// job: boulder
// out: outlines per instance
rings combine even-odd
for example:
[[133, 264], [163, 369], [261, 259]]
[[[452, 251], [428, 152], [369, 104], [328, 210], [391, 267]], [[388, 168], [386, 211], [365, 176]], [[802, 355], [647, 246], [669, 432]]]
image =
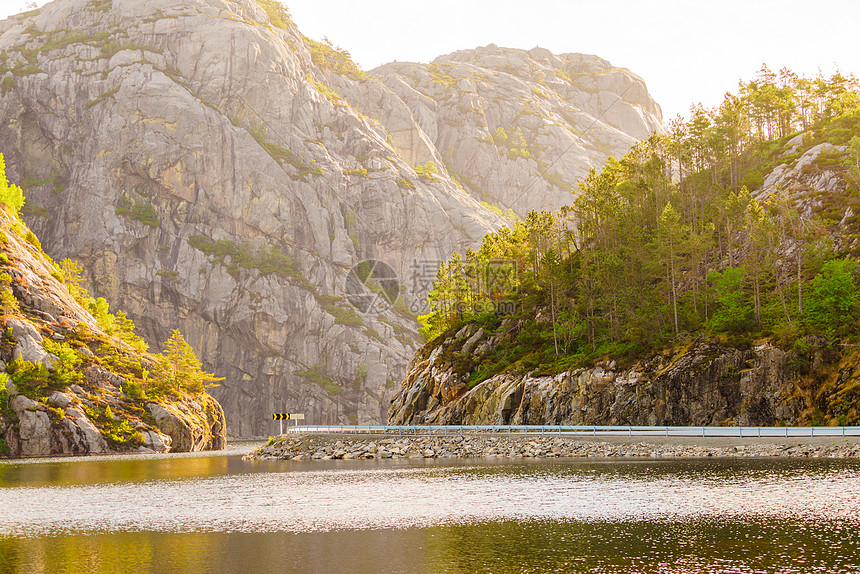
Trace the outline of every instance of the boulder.
[[172, 441], [171, 437], [154, 430], [141, 429], [141, 432], [144, 438], [143, 446], [152, 451], [158, 453], [165, 453], [170, 451]]
[[110, 452], [110, 449], [106, 441], [99, 431], [86, 415], [79, 410], [74, 408], [66, 409], [66, 417], [63, 422], [67, 432], [68, 453], [73, 454], [97, 454]]
[[10, 405], [18, 418], [19, 456], [37, 456], [51, 454], [52, 433], [50, 419], [43, 406], [22, 395], [17, 395], [11, 399]]
[[35, 364], [40, 362], [50, 369], [54, 369], [60, 358], [45, 351], [42, 345], [43, 339], [41, 335], [34, 325], [28, 321], [15, 317], [11, 317], [6, 320], [7, 327], [11, 330], [11, 334], [16, 342], [12, 355], [12, 359], [19, 359], [29, 361]]
[[[226, 428], [224, 422], [223, 412], [214, 400], [208, 399], [209, 405], [193, 404], [190, 400], [166, 405], [155, 403], [148, 403], [147, 408], [155, 419], [159, 431], [170, 438], [167, 444], [172, 452], [186, 452], [223, 449], [226, 445]], [[156, 444], [154, 437], [152, 444]]]

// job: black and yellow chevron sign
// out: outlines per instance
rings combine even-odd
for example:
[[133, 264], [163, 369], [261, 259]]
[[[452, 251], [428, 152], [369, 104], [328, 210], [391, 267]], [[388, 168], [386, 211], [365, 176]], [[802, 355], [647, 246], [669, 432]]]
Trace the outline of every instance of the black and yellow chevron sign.
[[290, 414], [288, 413], [276, 413], [274, 414], [273, 415], [273, 420], [289, 420], [290, 418]]

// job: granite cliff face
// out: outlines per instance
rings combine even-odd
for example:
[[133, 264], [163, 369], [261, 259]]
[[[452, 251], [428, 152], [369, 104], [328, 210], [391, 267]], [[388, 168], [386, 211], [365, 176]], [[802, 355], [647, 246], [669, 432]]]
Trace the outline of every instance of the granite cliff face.
[[442, 345], [413, 364], [400, 392], [394, 399], [389, 419], [392, 424], [554, 424], [577, 425], [689, 425], [695, 426], [795, 424], [808, 421], [801, 416], [808, 406], [800, 375], [791, 365], [794, 356], [770, 345], [740, 350], [704, 340], [699, 340], [675, 352], [656, 356], [629, 369], [618, 369], [614, 362], [592, 368], [561, 373], [555, 376], [497, 375], [469, 389], [464, 379], [439, 360], [443, 352]]
[[[174, 328], [182, 329], [209, 369], [227, 379], [214, 393], [223, 405], [235, 436], [271, 434], [271, 412], [306, 412], [308, 423], [380, 422], [418, 344], [415, 316], [439, 261], [476, 243], [502, 220], [478, 199], [523, 212], [526, 208], [557, 206], [578, 174], [657, 127], [660, 113], [638, 78], [592, 57], [487, 48], [450, 55], [429, 66], [392, 64], [365, 76], [340, 51], [305, 38], [273, 2], [206, 0], [57, 0], [37, 11], [0, 22], [2, 93], [0, 100], [0, 147], [6, 154], [10, 175], [27, 185], [27, 219], [51, 255], [80, 260], [96, 294], [127, 311], [147, 339], [162, 340]], [[351, 268], [362, 260], [383, 260], [401, 279], [403, 306], [365, 315], [349, 304], [346, 281]], [[623, 102], [613, 106], [613, 91], [621, 92]], [[576, 140], [597, 116], [595, 128]], [[559, 157], [542, 179], [538, 174]]]
[[855, 352], [835, 352], [824, 340], [804, 353], [783, 350], [766, 342], [743, 350], [703, 338], [625, 368], [618, 368], [614, 361], [553, 376], [499, 374], [471, 388], [467, 387], [468, 376], [456, 372], [450, 358], [465, 346], [492, 344], [491, 338], [467, 327], [457, 337], [416, 358], [389, 412], [389, 424], [504, 424], [741, 426], [763, 426], [823, 424], [855, 424], [860, 418], [856, 380], [860, 358]]
[[117, 364], [137, 362], [151, 368], [155, 357], [138, 351], [104, 332], [95, 318], [74, 299], [65, 285], [59, 281], [57, 267], [41, 251], [35, 238], [16, 218], [0, 207], [0, 285], [4, 330], [0, 345], [0, 456], [24, 457], [63, 454], [75, 455], [133, 451], [154, 452], [181, 452], [224, 449], [226, 442], [226, 427], [223, 410], [213, 398], [206, 394], [173, 393], [156, 397], [147, 395], [128, 378], [118, 374]]
[[437, 58], [431, 64], [391, 63], [370, 72], [407, 103], [418, 129], [392, 126], [392, 140], [408, 149], [412, 162], [441, 161], [450, 173], [472, 196], [522, 216], [532, 210], [555, 210], [569, 203], [578, 179], [584, 177], [591, 168], [601, 168], [609, 156], [622, 157], [636, 141], [662, 129], [660, 107], [652, 100], [642, 79], [595, 56], [580, 54], [554, 54], [545, 49], [517, 50], [491, 46], [461, 51]]

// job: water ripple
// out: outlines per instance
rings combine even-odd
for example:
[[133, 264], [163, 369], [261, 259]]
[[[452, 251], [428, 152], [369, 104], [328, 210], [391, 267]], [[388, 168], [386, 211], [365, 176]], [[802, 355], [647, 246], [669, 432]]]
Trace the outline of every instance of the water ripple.
[[654, 464], [631, 472], [618, 472], [619, 465], [597, 468], [562, 465], [527, 466], [340, 469], [242, 474], [63, 486], [23, 486], [0, 488], [0, 536], [27, 537], [79, 533], [139, 532], [221, 532], [225, 533], [282, 532], [305, 533], [338, 530], [392, 529], [509, 521], [559, 521], [600, 522], [663, 521], [676, 523], [701, 519], [742, 520], [750, 517], [857, 522], [860, 515], [860, 470], [855, 466], [813, 467], [798, 466], [700, 472], [693, 468]]

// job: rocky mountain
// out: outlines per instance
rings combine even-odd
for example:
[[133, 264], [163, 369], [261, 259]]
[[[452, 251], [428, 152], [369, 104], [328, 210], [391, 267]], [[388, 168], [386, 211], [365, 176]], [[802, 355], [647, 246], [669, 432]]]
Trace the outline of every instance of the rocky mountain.
[[410, 127], [393, 117], [381, 121], [390, 128], [393, 143], [402, 149], [401, 154], [414, 165], [429, 161], [446, 166], [446, 171], [474, 197], [523, 217], [531, 210], [555, 210], [569, 203], [578, 181], [592, 168], [600, 169], [609, 156], [622, 157], [635, 142], [663, 129], [660, 107], [652, 100], [642, 79], [595, 56], [580, 54], [554, 54], [545, 49], [517, 50], [488, 46], [472, 50], [465, 50], [437, 58], [431, 64], [389, 63], [370, 72], [407, 105], [415, 122]]
[[[158, 358], [142, 350], [139, 342], [133, 346], [118, 336], [108, 334], [93, 314], [82, 306], [62, 281], [63, 270], [42, 252], [39, 241], [8, 207], [0, 207], [0, 303], [4, 328], [0, 344], [0, 456], [45, 456], [55, 454], [97, 454], [132, 451], [152, 452], [214, 450], [225, 448], [226, 430], [223, 409], [206, 392], [189, 392], [176, 388], [164, 393], [157, 388]], [[0, 191], [7, 189], [0, 155]]]
[[[267, 0], [57, 0], [38, 10], [0, 22], [0, 150], [6, 153], [10, 174], [26, 187], [25, 217], [52, 256], [80, 260], [93, 292], [127, 311], [147, 338], [159, 341], [177, 327], [199, 351], [207, 369], [227, 378], [213, 393], [226, 411], [233, 435], [270, 435], [272, 411], [305, 412], [309, 423], [381, 422], [419, 342], [415, 319], [440, 260], [476, 244], [503, 221], [490, 204], [522, 214], [527, 208], [559, 206], [577, 177], [659, 125], [659, 111], [638, 78], [595, 57], [485, 48], [453, 54], [428, 65], [391, 64], [365, 75], [341, 49], [303, 37], [280, 4]], [[400, 303], [366, 308], [378, 294], [390, 302], [400, 290]], [[353, 267], [367, 260], [385, 262], [384, 266]]]

